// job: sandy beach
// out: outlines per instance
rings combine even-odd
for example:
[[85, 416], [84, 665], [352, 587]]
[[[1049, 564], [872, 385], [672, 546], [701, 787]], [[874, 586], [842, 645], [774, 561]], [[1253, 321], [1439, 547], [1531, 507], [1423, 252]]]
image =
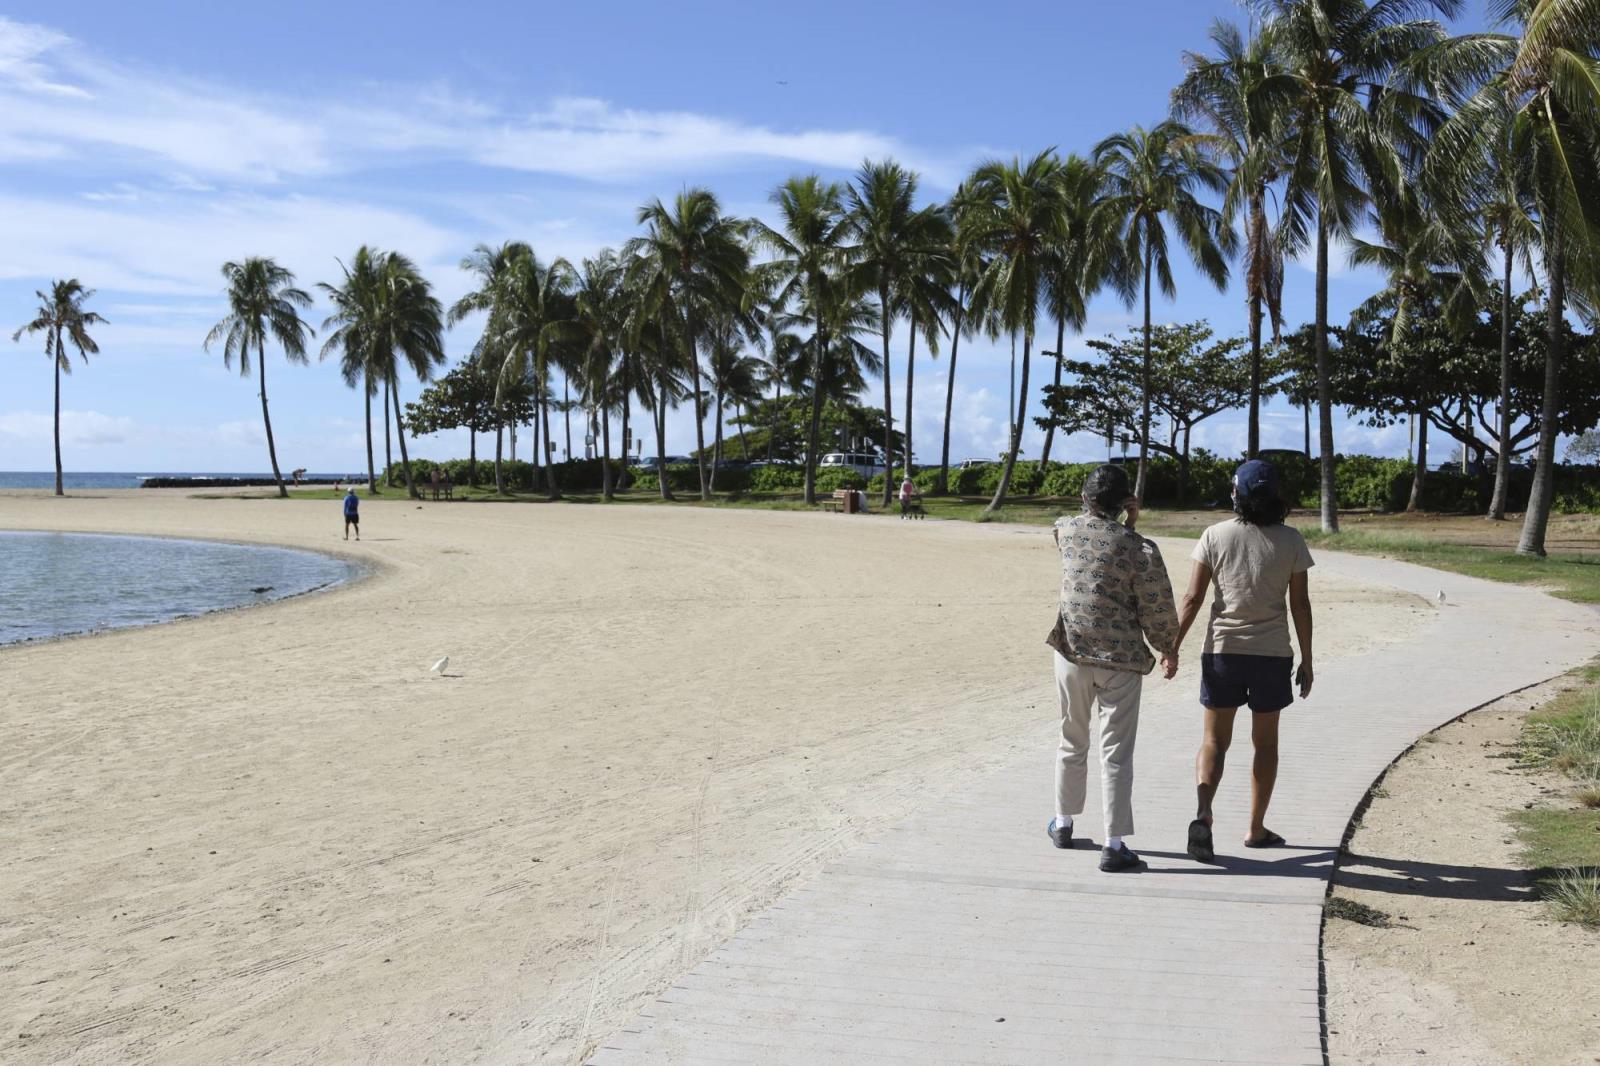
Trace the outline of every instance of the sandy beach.
[[[1047, 816], [1054, 710], [1045, 637], [1059, 571], [1046, 529], [692, 507], [363, 503], [364, 541], [342, 542], [336, 502], [190, 498], [179, 492], [131, 490], [57, 500], [35, 493], [0, 494], [0, 528], [129, 532], [241, 540], [343, 552], [371, 567], [367, 579], [333, 592], [134, 631], [0, 649], [0, 884], [0, 1062], [571, 1063], [762, 907], [856, 843], [1027, 750], [1038, 750], [1041, 818]], [[1347, 657], [1413, 631], [1420, 604], [1387, 590], [1314, 580], [1319, 660]], [[1186, 580], [1188, 542], [1163, 542], [1176, 585]], [[1197, 686], [1197, 640], [1175, 685]], [[446, 654], [451, 677], [427, 673]]]

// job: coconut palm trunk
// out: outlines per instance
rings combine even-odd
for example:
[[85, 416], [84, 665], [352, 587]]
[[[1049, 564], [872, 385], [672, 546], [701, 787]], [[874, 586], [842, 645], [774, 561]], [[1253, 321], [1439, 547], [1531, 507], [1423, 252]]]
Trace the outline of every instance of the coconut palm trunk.
[[[1062, 353], [1064, 348], [1065, 322], [1064, 317], [1057, 317], [1058, 326], [1053, 384], [1058, 390], [1061, 384], [1062, 364]], [[1046, 472], [1051, 453], [1055, 428], [1054, 419], [1047, 425], [1039, 465], [1039, 473], [1042, 480]]]
[[1523, 528], [1517, 548], [1518, 554], [1545, 556], [1545, 538], [1554, 489], [1555, 450], [1560, 412], [1560, 389], [1564, 341], [1563, 322], [1565, 303], [1565, 238], [1558, 214], [1553, 213], [1549, 223], [1548, 254], [1546, 258], [1549, 293], [1546, 312], [1547, 341], [1540, 431], [1536, 453], [1536, 466]]
[[[904, 441], [904, 477], [911, 478], [913, 470], [913, 450], [912, 425], [914, 394], [914, 376], [916, 341], [916, 319], [913, 313], [910, 321], [907, 368], [907, 382], [905, 402]], [[891, 491], [891, 470], [885, 474], [885, 492]]]
[[652, 416], [657, 445], [657, 467], [660, 499], [667, 501], [673, 500], [674, 496], [670, 489], [666, 461], [665, 438], [665, 412], [668, 387], [664, 371], [660, 378]]
[[1338, 531], [1338, 524], [1330, 367], [1328, 345], [1328, 308], [1329, 240], [1326, 206], [1319, 204], [1317, 229], [1314, 339], [1319, 417], [1321, 529], [1329, 534]]
[[1501, 309], [1500, 366], [1499, 393], [1497, 399], [1498, 441], [1494, 487], [1488, 515], [1488, 519], [1499, 521], [1505, 518], [1509, 488], [1511, 415], [1510, 406], [1510, 327], [1512, 308], [1511, 288], [1514, 265], [1514, 249], [1508, 235], [1504, 240], [1504, 270]]
[[894, 460], [891, 446], [893, 417], [892, 412], [890, 347], [892, 324], [892, 313], [888, 288], [886, 284], [879, 286], [884, 406], [884, 420], [883, 454], [886, 469], [880, 506], [887, 508], [891, 505], [893, 494], [891, 476]]
[[631, 405], [631, 384], [629, 374], [630, 364], [626, 351], [621, 357], [621, 379], [622, 401], [621, 426], [622, 455], [618, 475], [617, 489], [627, 489], [630, 479], [631, 436], [630, 431]]
[[823, 333], [823, 324], [819, 314], [812, 342], [816, 349], [814, 358], [812, 400], [808, 426], [803, 498], [807, 505], [816, 505], [816, 489], [815, 484], [820, 444], [820, 428], [823, 400], [823, 382], [825, 363], [826, 338]]
[[504, 432], [504, 421], [497, 420], [495, 430], [495, 447], [494, 470], [495, 490], [497, 495], [505, 495], [505, 490], [502, 464]]
[[1030, 329], [1024, 332], [1024, 342], [1015, 425], [1012, 431], [1010, 445], [996, 494], [986, 509], [986, 513], [991, 513], [1000, 508], [1006, 498], [1020, 446], [1025, 420], [1027, 401], [1032, 334]]
[[714, 436], [711, 467], [709, 472], [708, 485], [710, 491], [714, 493], [717, 469], [722, 460], [723, 434], [723, 414], [724, 388], [719, 384], [715, 390], [714, 399]]
[[368, 485], [369, 495], [378, 495], [375, 473], [374, 449], [373, 442], [371, 401], [373, 397], [373, 392], [370, 373], [363, 371], [363, 389], [365, 401], [365, 420], [366, 450], [368, 473]]
[[571, 429], [571, 412], [570, 381], [563, 374], [563, 386], [564, 394], [562, 407], [564, 418], [565, 444], [565, 458], [569, 460], [573, 459]]
[[[275, 450], [275, 445], [268, 410], [268, 401], [265, 380], [265, 368], [264, 343], [258, 342], [258, 366], [260, 389], [260, 394], [265, 432], [273, 475], [281, 498], [288, 498], [288, 493], [280, 472]], [[59, 452], [58, 454], [58, 482], [59, 480]], [[59, 407], [59, 387], [58, 389], [58, 409]]]
[[386, 377], [383, 384], [384, 390], [383, 412], [384, 416], [385, 450], [385, 483], [392, 488], [394, 482], [392, 452], [392, 441], [389, 412], [390, 400], [390, 387]]
[[937, 485], [937, 492], [941, 495], [948, 494], [948, 473], [950, 457], [950, 439], [957, 358], [966, 298], [966, 286], [964, 282], [958, 288], [957, 308], [954, 315], [943, 427], [940, 470]]
[[549, 398], [541, 391], [539, 406], [535, 415], [536, 419], [542, 419], [545, 448], [543, 456], [547, 495], [550, 500], [560, 500], [561, 494], [554, 465], [551, 459], [551, 429], [549, 415]]
[[1143, 335], [1143, 358], [1141, 376], [1142, 408], [1140, 434], [1140, 449], [1134, 494], [1142, 504], [1144, 499], [1147, 480], [1149, 437], [1151, 422], [1151, 378], [1152, 360], [1151, 271], [1153, 254], [1150, 236], [1147, 231], [1144, 242], [1143, 297], [1144, 330]]
[[778, 434], [778, 428], [779, 422], [778, 415], [781, 403], [782, 391], [781, 381], [776, 381], [775, 388], [773, 415], [769, 431], [769, 437], [765, 460], [770, 464], [773, 460], [775, 441]]
[[[1247, 436], [1247, 458], [1256, 459], [1260, 449], [1260, 416], [1261, 396], [1263, 301], [1260, 287], [1253, 275], [1249, 281], [1250, 293], [1248, 308], [1250, 363], [1249, 402]], [[1248, 225], [1251, 233], [1250, 247], [1254, 250], [1253, 260], [1265, 243], [1264, 236], [1266, 226], [1264, 194], [1259, 186], [1251, 194]], [[1262, 270], [1261, 263], [1251, 262], [1252, 272]]]
[[422, 500], [421, 495], [415, 485], [412, 468], [409, 463], [408, 451], [405, 438], [397, 383], [390, 379], [389, 384], [389, 393], [392, 400], [395, 428], [401, 455], [401, 461], [407, 493], [411, 499]]
[[54, 451], [55, 473], [54, 496], [64, 496], [64, 483], [60, 432], [61, 410], [61, 361], [64, 356], [61, 345], [61, 328], [57, 325], [52, 331], [53, 340], [50, 346], [51, 356], [54, 369]]
[[696, 458], [699, 477], [701, 499], [708, 502], [711, 498], [711, 477], [708, 471], [705, 457], [704, 422], [705, 409], [701, 370], [691, 321], [687, 349], [693, 377], [694, 398], [693, 396], [697, 447]]
[[614, 484], [611, 463], [609, 409], [602, 405], [601, 412], [601, 424], [600, 431], [602, 447], [602, 495], [604, 500], [610, 503], [614, 498]]
[[1420, 406], [1415, 414], [1418, 423], [1416, 452], [1412, 484], [1406, 509], [1406, 513], [1414, 513], [1422, 509], [1422, 505], [1428, 461], [1428, 421], [1426, 406]]
[[745, 430], [745, 413], [742, 401], [736, 404], [736, 415], [739, 424], [738, 429], [742, 460], [748, 461], [749, 456]]

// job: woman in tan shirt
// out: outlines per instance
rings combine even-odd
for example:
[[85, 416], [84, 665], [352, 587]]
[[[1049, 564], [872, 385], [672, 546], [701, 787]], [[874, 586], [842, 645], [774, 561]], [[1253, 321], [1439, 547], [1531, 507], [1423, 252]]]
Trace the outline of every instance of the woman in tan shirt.
[[[1307, 572], [1314, 563], [1299, 531], [1282, 523], [1288, 509], [1281, 497], [1277, 473], [1270, 463], [1254, 459], [1238, 468], [1234, 481], [1235, 517], [1206, 529], [1195, 548], [1190, 584], [1180, 609], [1178, 645], [1182, 642], [1211, 589], [1213, 598], [1202, 658], [1201, 702], [1205, 709], [1204, 735], [1196, 762], [1198, 808], [1189, 830], [1188, 854], [1202, 862], [1214, 859], [1212, 802], [1222, 776], [1238, 707], [1251, 708], [1253, 752], [1251, 822], [1244, 843], [1251, 848], [1283, 846], [1284, 838], [1265, 827], [1264, 820], [1277, 777], [1280, 712], [1293, 702], [1295, 682], [1304, 700], [1312, 687], [1312, 621]], [[1292, 614], [1302, 663], [1296, 673], [1288, 626]]]

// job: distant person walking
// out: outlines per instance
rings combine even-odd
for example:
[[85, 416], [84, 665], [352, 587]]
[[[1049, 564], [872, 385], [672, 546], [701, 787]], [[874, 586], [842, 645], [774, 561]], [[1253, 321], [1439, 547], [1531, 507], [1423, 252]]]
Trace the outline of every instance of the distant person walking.
[[[1233, 486], [1234, 518], [1205, 529], [1193, 553], [1194, 569], [1180, 610], [1179, 647], [1194, 621], [1210, 587], [1214, 594], [1202, 658], [1201, 702], [1204, 707], [1204, 735], [1196, 761], [1198, 808], [1189, 830], [1188, 854], [1202, 862], [1214, 859], [1212, 803], [1222, 777], [1237, 709], [1247, 705], [1251, 710], [1254, 753], [1250, 823], [1244, 844], [1252, 848], [1281, 847], [1286, 841], [1263, 823], [1278, 773], [1280, 712], [1293, 702], [1295, 683], [1303, 700], [1308, 697], [1313, 683], [1312, 614], [1308, 591], [1308, 570], [1315, 564], [1299, 531], [1282, 523], [1289, 509], [1281, 497], [1277, 470], [1265, 460], [1252, 460], [1237, 468]], [[1288, 620], [1292, 613], [1302, 662], [1295, 672]]]
[[1055, 673], [1062, 725], [1056, 765], [1056, 815], [1046, 828], [1056, 848], [1072, 848], [1074, 817], [1085, 809], [1090, 724], [1098, 706], [1104, 819], [1107, 838], [1098, 866], [1105, 872], [1133, 871], [1145, 865], [1123, 840], [1135, 830], [1132, 810], [1133, 760], [1143, 679], [1160, 657], [1164, 676], [1170, 680], [1177, 671], [1178, 619], [1169, 578], [1157, 546], [1135, 531], [1140, 509], [1123, 467], [1104, 464], [1090, 473], [1082, 490], [1084, 514], [1056, 521], [1054, 534], [1062, 564], [1058, 619], [1046, 642], [1055, 650]]
[[901, 484], [899, 491], [900, 515], [902, 519], [908, 518], [912, 513], [912, 508], [915, 495], [915, 486], [908, 473]]
[[345, 530], [344, 539], [349, 540], [352, 528], [356, 534], [356, 540], [360, 541], [359, 524], [359, 500], [354, 485], [348, 489], [343, 499], [343, 510]]

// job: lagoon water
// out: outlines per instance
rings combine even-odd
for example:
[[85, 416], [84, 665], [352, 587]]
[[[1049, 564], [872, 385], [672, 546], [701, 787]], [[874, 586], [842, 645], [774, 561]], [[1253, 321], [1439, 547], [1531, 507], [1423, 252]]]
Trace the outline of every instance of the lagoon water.
[[0, 645], [76, 633], [144, 625], [301, 594], [350, 580], [359, 568], [344, 560], [307, 551], [234, 544], [131, 536], [60, 533], [0, 532]]

